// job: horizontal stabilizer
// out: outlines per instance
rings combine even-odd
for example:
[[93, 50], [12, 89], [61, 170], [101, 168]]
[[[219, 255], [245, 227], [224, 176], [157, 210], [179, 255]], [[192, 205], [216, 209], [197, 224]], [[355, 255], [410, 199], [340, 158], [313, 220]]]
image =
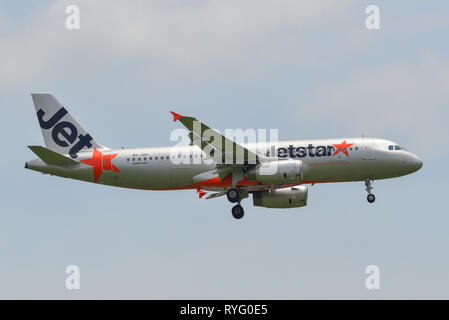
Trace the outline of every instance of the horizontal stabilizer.
[[63, 166], [70, 165], [74, 165], [79, 164], [79, 162], [53, 151], [41, 146], [28, 146], [28, 148], [34, 152], [39, 158], [47, 164], [54, 165], [59, 165]]

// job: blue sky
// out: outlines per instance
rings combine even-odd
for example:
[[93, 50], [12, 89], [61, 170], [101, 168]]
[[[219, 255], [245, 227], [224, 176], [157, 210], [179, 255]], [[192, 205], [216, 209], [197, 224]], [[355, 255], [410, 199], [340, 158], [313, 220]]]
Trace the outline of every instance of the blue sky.
[[[114, 1], [0, 1], [0, 89], [2, 152], [2, 178], [0, 210], [0, 298], [153, 298], [238, 298], [448, 298], [448, 219], [445, 200], [449, 91], [448, 4], [442, 0], [424, 4], [420, 1], [322, 1], [318, 4], [295, 1]], [[23, 169], [24, 162], [34, 156], [25, 146], [43, 143], [30, 96], [30, 92], [52, 92], [99, 142], [110, 147], [170, 146], [170, 131], [180, 127], [172, 122], [168, 110], [197, 117], [216, 128], [279, 128], [280, 139], [347, 137], [364, 135], [394, 140], [424, 159], [424, 169], [411, 176], [375, 183], [376, 205], [367, 204], [363, 183], [316, 185], [309, 189], [309, 206], [287, 211], [252, 207], [251, 199], [244, 202], [246, 215], [242, 221], [235, 221], [230, 214], [231, 205], [224, 199], [198, 200], [194, 191], [150, 192], [118, 189], [48, 176]], [[65, 6], [74, 3], [81, 7], [81, 30], [65, 30]], [[366, 265], [379, 265], [381, 274], [381, 290], [371, 292], [364, 287]], [[72, 264], [81, 266], [81, 290], [65, 290], [65, 266]], [[380, 7], [381, 30], [369, 32], [365, 27], [365, 7], [371, 3]]]

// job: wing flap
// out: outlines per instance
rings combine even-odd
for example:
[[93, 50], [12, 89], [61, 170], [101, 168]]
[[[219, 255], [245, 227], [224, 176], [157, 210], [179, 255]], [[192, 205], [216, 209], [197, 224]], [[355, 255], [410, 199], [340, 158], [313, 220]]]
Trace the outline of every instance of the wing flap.
[[222, 196], [226, 194], [226, 191], [222, 191], [222, 192], [213, 193], [206, 197], [206, 199], [211, 199]]

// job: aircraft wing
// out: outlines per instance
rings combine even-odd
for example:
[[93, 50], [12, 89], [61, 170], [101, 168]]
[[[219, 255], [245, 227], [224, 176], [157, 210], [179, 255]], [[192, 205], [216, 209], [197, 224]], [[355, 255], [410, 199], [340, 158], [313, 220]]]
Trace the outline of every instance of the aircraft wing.
[[211, 128], [205, 124], [193, 117], [183, 116], [171, 111], [175, 122], [179, 120], [189, 131], [189, 137], [193, 145], [197, 145], [205, 152], [207, 157], [214, 160], [217, 165], [217, 171], [221, 180], [231, 173], [233, 173], [233, 180], [243, 178], [243, 168], [254, 166], [267, 160], [267, 157], [254, 152], [229, 139], [216, 130]]

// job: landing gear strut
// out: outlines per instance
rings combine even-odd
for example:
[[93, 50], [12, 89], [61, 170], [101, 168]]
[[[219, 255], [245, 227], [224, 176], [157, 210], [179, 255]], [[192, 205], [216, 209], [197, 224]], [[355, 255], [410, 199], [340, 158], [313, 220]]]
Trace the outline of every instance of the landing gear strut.
[[227, 191], [227, 196], [228, 200], [232, 203], [236, 203], [240, 201], [240, 195], [239, 191], [235, 188], [232, 188]]
[[370, 203], [374, 203], [376, 198], [375, 199], [375, 195], [371, 193], [372, 188], [373, 189], [372, 185], [374, 181], [370, 180], [371, 179], [366, 179], [365, 182], [366, 189], [364, 189], [368, 192], [367, 201]]

